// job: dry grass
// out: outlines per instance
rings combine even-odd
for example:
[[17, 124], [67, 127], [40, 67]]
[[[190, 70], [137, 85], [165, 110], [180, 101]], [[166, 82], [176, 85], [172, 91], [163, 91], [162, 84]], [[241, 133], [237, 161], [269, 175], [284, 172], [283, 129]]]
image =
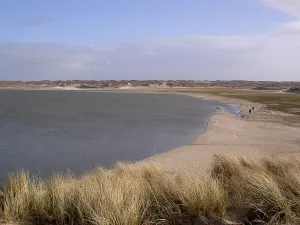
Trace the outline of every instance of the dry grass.
[[114, 169], [108, 170], [100, 168], [78, 178], [73, 177], [69, 174], [65, 175], [57, 175], [46, 181], [31, 177], [23, 171], [10, 176], [8, 184], [2, 188], [0, 218], [3, 223], [57, 224], [106, 224], [112, 225], [159, 224], [191, 224], [196, 221], [200, 221], [204, 224], [228, 224], [230, 220], [242, 223], [249, 221], [261, 224], [300, 224], [300, 160], [296, 158], [272, 158], [252, 159], [241, 157], [232, 157], [216, 156], [210, 172], [199, 174], [183, 175], [167, 173], [160, 169], [150, 165], [137, 165], [119, 163]]
[[261, 159], [254, 159], [242, 157], [232, 157], [216, 156], [212, 168], [211, 176], [220, 181], [229, 196], [229, 204], [233, 212], [237, 212], [237, 208], [241, 210], [236, 215], [241, 220], [258, 221], [273, 224], [280, 222], [280, 224], [299, 224], [300, 220], [300, 158], [272, 157], [268, 157]]

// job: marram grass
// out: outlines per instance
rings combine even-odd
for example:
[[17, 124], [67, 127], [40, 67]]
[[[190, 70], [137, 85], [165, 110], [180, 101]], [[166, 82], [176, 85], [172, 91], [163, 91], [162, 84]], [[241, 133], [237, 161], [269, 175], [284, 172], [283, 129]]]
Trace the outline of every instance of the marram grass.
[[8, 181], [2, 189], [0, 196], [0, 222], [4, 224], [81, 224], [126, 225], [157, 224], [216, 224], [281, 224], [300, 224], [300, 158], [275, 157], [255, 158], [216, 156], [209, 172], [190, 174], [179, 174], [167, 172], [153, 165], [131, 164], [118, 163], [115, 168], [110, 170], [99, 168], [80, 177], [75, 177], [70, 174], [62, 175], [54, 175], [50, 180], [44, 180], [32, 177], [24, 171], [9, 175]]

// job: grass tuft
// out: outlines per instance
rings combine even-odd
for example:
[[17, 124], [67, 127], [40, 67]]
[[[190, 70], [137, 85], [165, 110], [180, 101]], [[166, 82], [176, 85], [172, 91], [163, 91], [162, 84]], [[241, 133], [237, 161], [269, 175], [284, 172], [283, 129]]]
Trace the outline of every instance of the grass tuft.
[[2, 188], [0, 200], [0, 222], [7, 223], [54, 224], [88, 224], [121, 225], [162, 224], [233, 224], [228, 221], [233, 221], [237, 223], [288, 224], [298, 224], [300, 216], [300, 158], [277, 157], [249, 158], [233, 156], [223, 156], [217, 155], [209, 172], [205, 173], [187, 174], [168, 173], [153, 165], [130, 164], [118, 163], [115, 168], [109, 170], [99, 168], [80, 177], [75, 177], [69, 174], [63, 175], [56, 175], [47, 180], [30, 177], [28, 173], [23, 171], [9, 175], [8, 183]]

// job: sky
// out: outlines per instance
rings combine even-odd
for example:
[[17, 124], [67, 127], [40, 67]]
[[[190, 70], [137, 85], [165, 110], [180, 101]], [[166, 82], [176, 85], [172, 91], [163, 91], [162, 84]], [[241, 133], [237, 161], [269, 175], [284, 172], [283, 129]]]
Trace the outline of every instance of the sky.
[[118, 79], [163, 79], [228, 80], [273, 80], [277, 81], [290, 80], [300, 81], [300, 0], [142, 0], [29, 0], [2, 0], [0, 6], [0, 80], [47, 80], [90, 79], [97, 80]]

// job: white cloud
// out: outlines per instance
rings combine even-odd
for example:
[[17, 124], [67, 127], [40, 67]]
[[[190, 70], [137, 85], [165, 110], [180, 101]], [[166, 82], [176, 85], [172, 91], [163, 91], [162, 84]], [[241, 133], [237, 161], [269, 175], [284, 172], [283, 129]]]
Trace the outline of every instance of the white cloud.
[[193, 36], [135, 41], [123, 43], [107, 48], [103, 48], [98, 46], [69, 48], [61, 45], [43, 44], [0, 44], [0, 79], [33, 79], [37, 80], [44, 79], [236, 79], [259, 80], [300, 80], [300, 65], [298, 61], [300, 57], [300, 33], [285, 32], [280, 34], [276, 33], [267, 35], [239, 36]]
[[296, 33], [294, 34], [300, 33], [300, 21], [291, 21], [291, 22], [280, 24], [278, 27], [278, 34], [289, 34], [287, 33], [291, 34]]
[[300, 1], [298, 0], [260, 0], [263, 2], [268, 6], [276, 9], [284, 13], [293, 17], [294, 18], [292, 21], [285, 23], [278, 24], [278, 32], [279, 34], [286, 33], [296, 33], [300, 32]]
[[18, 80], [65, 79], [208, 79], [212, 80], [217, 79], [273, 80], [300, 80], [300, 65], [298, 61], [300, 57], [300, 0], [261, 0], [270, 7], [275, 8], [291, 15], [295, 18], [292, 22], [278, 24], [273, 33], [253, 35], [221, 36], [196, 35], [192, 36], [156, 38], [119, 43], [113, 46], [100, 46], [94, 45], [70, 47], [50, 44], [0, 44], [0, 79]]
[[300, 18], [300, 1], [298, 0], [261, 0], [269, 6], [277, 9], [284, 12], [294, 16], [298, 18]]

